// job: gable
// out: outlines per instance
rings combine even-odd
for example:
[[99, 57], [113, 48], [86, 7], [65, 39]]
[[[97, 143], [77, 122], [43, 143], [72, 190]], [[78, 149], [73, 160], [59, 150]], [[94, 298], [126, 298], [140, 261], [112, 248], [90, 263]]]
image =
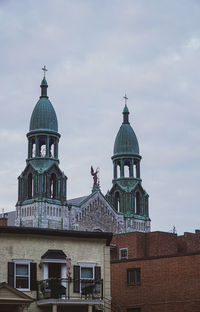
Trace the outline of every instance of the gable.
[[4, 301], [5, 303], [5, 299], [8, 303], [9, 301], [11, 302], [26, 303], [30, 303], [34, 300], [32, 298], [20, 291], [12, 287], [6, 283], [1, 283], [0, 286], [0, 302]]
[[121, 193], [122, 193], [126, 192], [131, 193], [129, 192], [134, 193], [138, 191], [143, 195], [145, 196], [145, 195], [149, 196], [143, 188], [141, 184], [142, 183], [137, 181], [133, 183], [130, 182], [130, 185], [124, 185], [120, 182], [116, 182], [112, 187], [109, 193], [109, 195], [111, 195], [118, 191]]
[[116, 232], [120, 230], [122, 219], [123, 221], [123, 215], [116, 212], [114, 208], [108, 202], [100, 191], [98, 191], [93, 193], [85, 199], [80, 208], [77, 212], [76, 217], [76, 221], [79, 226], [79, 230], [111, 232]]
[[25, 168], [20, 177], [22, 176], [26, 176], [27, 175], [30, 173], [34, 173], [36, 171], [32, 165], [30, 164], [28, 164]]
[[51, 165], [46, 171], [47, 173], [51, 175], [52, 174], [54, 173], [58, 176], [64, 176], [65, 178], [65, 176], [58, 166], [54, 163], [54, 164]]

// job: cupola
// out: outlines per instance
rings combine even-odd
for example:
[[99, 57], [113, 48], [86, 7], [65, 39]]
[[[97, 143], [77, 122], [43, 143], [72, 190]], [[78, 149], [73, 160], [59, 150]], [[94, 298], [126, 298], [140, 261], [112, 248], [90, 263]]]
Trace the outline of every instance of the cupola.
[[129, 122], [129, 111], [127, 106], [126, 103], [123, 112], [123, 122], [119, 130], [115, 140], [114, 147], [113, 155], [116, 156], [114, 155], [130, 154], [139, 155], [139, 146], [137, 138]]
[[31, 117], [29, 130], [30, 132], [35, 131], [33, 132], [40, 130], [40, 131], [45, 130], [56, 132], [58, 132], [58, 125], [56, 113], [47, 95], [47, 91], [48, 85], [46, 80], [44, 76], [40, 86], [41, 88], [41, 96], [34, 109]]

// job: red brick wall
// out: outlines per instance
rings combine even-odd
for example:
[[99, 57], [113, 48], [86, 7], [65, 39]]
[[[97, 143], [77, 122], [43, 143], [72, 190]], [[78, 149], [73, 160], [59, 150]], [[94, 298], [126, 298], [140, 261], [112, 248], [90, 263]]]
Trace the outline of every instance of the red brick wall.
[[[111, 263], [111, 288], [113, 301], [117, 303], [122, 307], [122, 311], [125, 312], [128, 307], [141, 307], [141, 312], [163, 312], [167, 311], [172, 312], [178, 312], [182, 311], [193, 312], [200, 312], [200, 255], [192, 255], [188, 256], [182, 256], [161, 258], [145, 260], [139, 260], [127, 262]], [[141, 268], [141, 285], [129, 286], [127, 285], [127, 268]]]
[[111, 256], [113, 260], [118, 260], [119, 258], [119, 252], [120, 248], [128, 248], [128, 258], [140, 258], [145, 256], [145, 233], [133, 232], [135, 233], [122, 234], [118, 234], [113, 236], [112, 243], [110, 243], [117, 246], [115, 247], [111, 253]]
[[161, 232], [152, 232], [146, 234], [147, 238], [146, 249], [147, 247], [147, 255], [150, 257], [155, 256], [159, 256], [176, 254], [177, 252], [177, 236], [176, 234]]
[[182, 236], [178, 237], [178, 246], [179, 252], [195, 252], [200, 251], [200, 234], [198, 231], [197, 234], [191, 233], [184, 233], [184, 236]]
[[111, 256], [113, 260], [119, 260], [119, 252], [120, 248], [128, 248], [128, 258], [130, 259], [137, 258], [150, 257], [168, 255], [177, 254], [177, 239], [178, 239], [176, 234], [161, 232], [157, 232], [145, 233], [133, 232], [135, 233], [118, 234], [113, 236], [112, 243], [117, 246], [112, 252]]
[[[130, 233], [114, 235], [112, 242], [116, 247], [111, 253], [111, 289], [113, 301], [121, 306], [123, 312], [128, 308], [135, 307], [140, 307], [142, 312], [183, 312], [200, 312], [200, 234], [197, 230], [196, 234], [190, 233], [184, 233], [183, 237], [175, 234], [162, 232], [142, 233]], [[127, 268], [141, 268], [141, 284], [129, 286], [127, 284]], [[119, 248], [128, 248], [128, 260], [119, 261]]]

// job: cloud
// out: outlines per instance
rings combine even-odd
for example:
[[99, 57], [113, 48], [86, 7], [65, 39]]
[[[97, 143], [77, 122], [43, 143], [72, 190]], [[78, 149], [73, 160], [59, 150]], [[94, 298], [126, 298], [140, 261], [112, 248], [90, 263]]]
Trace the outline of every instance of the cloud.
[[192, 37], [186, 45], [186, 48], [194, 50], [199, 50], [200, 46], [200, 38], [194, 37]]
[[154, 230], [168, 230], [175, 224], [179, 232], [186, 230], [192, 231], [197, 225], [199, 200], [198, 191], [200, 176], [199, 169], [200, 147], [199, 71], [200, 73], [199, 57], [200, 37], [199, 4], [196, 0], [186, 1], [139, 1], [127, 0], [125, 6], [124, 1], [76, 1], [60, 0], [59, 5], [52, 0], [42, 1], [0, 1], [1, 56], [0, 63], [1, 68], [0, 77], [1, 90], [0, 99], [0, 120], [1, 162], [2, 166], [0, 188], [2, 204], [7, 211], [13, 209], [17, 198], [17, 177], [24, 168], [28, 145], [26, 136], [32, 111], [40, 95], [40, 84], [42, 77], [41, 68], [44, 64], [48, 67], [47, 78], [49, 86], [48, 93], [57, 113], [61, 135], [59, 146], [60, 166], [68, 177], [68, 198], [91, 193], [92, 179], [90, 175], [90, 166], [100, 167], [101, 187], [104, 193], [111, 187], [113, 170], [111, 159], [115, 137], [122, 121], [123, 98], [125, 91], [129, 98], [128, 102], [131, 123], [138, 138], [142, 157], [141, 168], [144, 189], [150, 194], [150, 213]]

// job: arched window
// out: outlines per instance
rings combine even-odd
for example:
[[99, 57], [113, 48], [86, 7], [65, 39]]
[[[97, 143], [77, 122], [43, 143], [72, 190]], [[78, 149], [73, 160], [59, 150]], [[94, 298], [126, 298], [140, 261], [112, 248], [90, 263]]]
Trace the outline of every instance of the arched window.
[[121, 172], [120, 173], [120, 168], [121, 168], [119, 164], [117, 164], [117, 178], [120, 178]]
[[130, 177], [130, 160], [129, 159], [125, 159], [124, 162], [124, 177]]
[[29, 173], [28, 178], [28, 198], [32, 198], [33, 197], [34, 185], [34, 180], [32, 174], [33, 173]]
[[115, 195], [115, 207], [118, 212], [120, 212], [120, 196], [119, 192], [116, 192]]
[[125, 165], [124, 168], [124, 177], [129, 177], [130, 175], [129, 170], [129, 166]]
[[131, 212], [134, 213], [135, 213], [135, 207], [134, 202], [134, 198], [135, 197], [131, 196]]
[[134, 160], [133, 167], [133, 177], [136, 177], [136, 162]]
[[50, 186], [50, 197], [54, 199], [57, 197], [56, 191], [57, 187], [57, 182], [56, 175], [54, 173], [51, 175]]
[[31, 156], [33, 159], [36, 155], [36, 148], [35, 139], [32, 139], [31, 144]]
[[49, 147], [50, 157], [53, 158], [55, 157], [55, 142], [53, 138], [50, 139]]
[[141, 212], [141, 202], [140, 193], [138, 192], [137, 191], [135, 199], [136, 209], [136, 214], [138, 214], [138, 216]]
[[41, 157], [45, 157], [46, 155], [46, 138], [44, 137], [40, 137], [39, 140], [39, 156]]

